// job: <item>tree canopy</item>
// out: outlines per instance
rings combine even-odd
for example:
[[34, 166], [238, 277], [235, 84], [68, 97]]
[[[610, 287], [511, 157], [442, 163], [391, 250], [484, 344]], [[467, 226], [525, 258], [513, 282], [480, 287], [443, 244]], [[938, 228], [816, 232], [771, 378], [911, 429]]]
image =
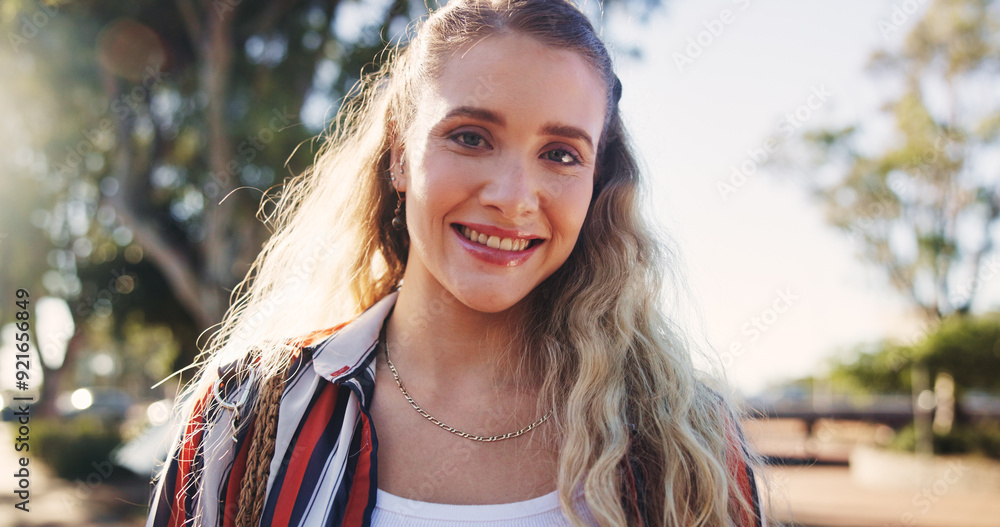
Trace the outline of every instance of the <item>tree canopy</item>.
[[935, 0], [904, 35], [900, 29], [907, 21], [883, 22], [882, 32], [890, 44], [872, 55], [868, 71], [894, 94], [884, 104], [881, 119], [809, 131], [800, 143], [785, 151], [777, 166], [792, 167], [825, 208], [828, 222], [855, 239], [861, 258], [884, 270], [891, 284], [919, 310], [927, 323], [951, 313], [969, 313], [983, 280], [994, 276], [998, 267], [993, 238], [1000, 207], [1000, 177], [992, 161], [1000, 152], [1000, 83], [1000, 2], [989, 0]]
[[[170, 371], [188, 366], [200, 348], [198, 337], [218, 323], [229, 304], [232, 290], [246, 274], [267, 237], [265, 191], [302, 172], [313, 161], [324, 131], [362, 72], [379, 67], [386, 44], [405, 41], [410, 22], [426, 13], [425, 3], [406, 0], [277, 0], [265, 3], [234, 0], [196, 0], [115, 2], [10, 0], [0, 4], [0, 27], [7, 43], [0, 50], [0, 68], [9, 73], [0, 87], [0, 109], [5, 115], [0, 137], [9, 155], [0, 156], [0, 222], [0, 298], [10, 298], [17, 287], [67, 300], [80, 338], [70, 340], [64, 368], [72, 368], [92, 317], [111, 317], [111, 330], [119, 342], [133, 341], [136, 324], [168, 326], [179, 345]], [[659, 0], [613, 0], [633, 14], [643, 15], [660, 4]], [[59, 388], [57, 372], [45, 371], [53, 391]]]
[[932, 378], [943, 372], [952, 376], [958, 391], [981, 390], [1000, 394], [1000, 329], [1000, 313], [994, 312], [982, 315], [954, 316], [947, 317], [932, 331], [912, 344], [885, 341], [860, 345], [850, 353], [834, 361], [831, 377], [842, 384], [873, 393], [911, 392], [911, 364], [916, 361], [926, 364]]

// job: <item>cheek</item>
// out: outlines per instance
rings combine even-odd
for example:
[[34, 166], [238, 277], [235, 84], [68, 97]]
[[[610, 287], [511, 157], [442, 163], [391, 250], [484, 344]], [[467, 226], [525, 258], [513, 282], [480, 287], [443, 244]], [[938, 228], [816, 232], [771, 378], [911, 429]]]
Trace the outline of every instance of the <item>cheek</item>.
[[475, 186], [491, 173], [491, 161], [477, 157], [459, 155], [440, 145], [430, 145], [424, 157], [420, 178], [428, 192], [433, 192], [435, 197], [439, 196], [464, 196]]
[[554, 201], [557, 205], [554, 216], [560, 223], [560, 228], [568, 239], [576, 240], [588, 213], [592, 192], [592, 184], [588, 182], [564, 188], [562, 192], [555, 196]]
[[469, 179], [469, 174], [453, 164], [437, 159], [427, 159], [421, 169], [421, 173], [412, 179], [412, 198], [418, 201], [426, 220], [432, 220], [440, 218], [446, 214], [457, 204], [463, 200], [468, 191], [467, 186]]
[[424, 159], [423, 174], [426, 179], [433, 180], [439, 185], [462, 185], [479, 176], [485, 169], [489, 162], [480, 158], [459, 155], [442, 146], [428, 150]]

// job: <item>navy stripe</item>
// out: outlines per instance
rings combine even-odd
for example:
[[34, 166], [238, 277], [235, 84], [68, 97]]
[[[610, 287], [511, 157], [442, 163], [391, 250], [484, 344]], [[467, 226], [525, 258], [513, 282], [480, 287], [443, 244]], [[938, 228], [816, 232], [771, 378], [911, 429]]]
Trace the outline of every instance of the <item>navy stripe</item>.
[[[745, 461], [744, 466], [748, 478], [751, 496], [750, 500], [753, 507], [753, 511], [756, 527], [763, 527], [760, 497], [754, 473], [749, 463]], [[745, 445], [745, 439], [742, 430], [738, 428], [738, 433], [743, 444], [742, 449], [746, 460], [752, 459]]]
[[[217, 491], [218, 501], [218, 506], [217, 525], [224, 525], [224, 520], [226, 515], [227, 497], [227, 492], [232, 475], [235, 462], [241, 451], [245, 448], [249, 448], [248, 442], [250, 438], [248, 433], [252, 424], [257, 419], [257, 413], [254, 411], [253, 417], [246, 419], [242, 419], [238, 425], [236, 440], [232, 448], [234, 453], [231, 461], [228, 466], [225, 476], [221, 480]], [[251, 405], [256, 402], [251, 399], [256, 399], [256, 394], [253, 394], [248, 398], [247, 405]], [[233, 516], [235, 517], [237, 504], [233, 504], [234, 509]]]
[[153, 525], [167, 525], [171, 516], [172, 510], [172, 491], [176, 486], [177, 475], [179, 471], [179, 463], [176, 456], [172, 456], [172, 459], [159, 487], [159, 491], [155, 498], [157, 503], [155, 517]]
[[196, 453], [191, 465], [188, 484], [184, 490], [187, 496], [185, 503], [185, 516], [188, 520], [197, 516], [195, 507], [196, 503], [195, 497], [202, 483], [202, 479], [204, 463], [204, 443], [205, 439], [204, 430], [198, 432], [201, 436], [196, 449]]
[[357, 454], [361, 451], [362, 431], [363, 421], [359, 415], [354, 428], [346, 462], [341, 480], [341, 484], [331, 502], [331, 510], [329, 526], [339, 526], [343, 520], [346, 510], [350, 493], [354, 483], [354, 476], [360, 456]]
[[376, 353], [370, 353], [368, 358], [354, 376], [349, 380], [353, 390], [358, 398], [362, 409], [368, 408], [368, 400], [374, 393], [374, 380], [371, 373], [368, 370], [369, 365], [374, 358], [380, 348], [376, 346]]
[[312, 396], [304, 411], [295, 431], [285, 452], [277, 474], [275, 476], [271, 489], [268, 493], [265, 505], [261, 517], [261, 525], [269, 525], [272, 523], [278, 497], [282, 488], [290, 459], [295, 450], [300, 447], [297, 443], [302, 430], [318, 400], [325, 389], [331, 385], [328, 383], [319, 383], [314, 391]]
[[[341, 488], [345, 486], [350, 487], [352, 482], [345, 479], [344, 475], [346, 467], [349, 463], [349, 459], [335, 467], [328, 467], [332, 471], [324, 476], [336, 479], [336, 484], [334, 487], [335, 499]], [[335, 501], [328, 501], [323, 505], [328, 508], [323, 516], [323, 524], [337, 527], [342, 523], [345, 512], [344, 508], [336, 509], [334, 506]], [[335, 468], [336, 472], [332, 472]]]
[[[331, 515], [328, 525], [333, 526], [339, 526], [342, 521], [347, 505], [350, 494], [355, 482], [355, 475], [361, 456], [364, 421], [359, 415], [354, 427], [347, 461], [340, 485], [332, 503], [332, 507], [335, 514]], [[364, 522], [363, 527], [368, 527], [374, 510], [377, 491], [377, 465], [376, 461], [377, 443], [374, 426], [369, 426], [369, 433], [371, 438], [372, 446], [370, 457], [370, 477], [369, 494], [364, 514]], [[376, 354], [370, 354], [347, 384], [359, 400], [363, 401], [374, 393], [374, 380], [366, 369]], [[361, 412], [370, 424], [372, 419], [365, 406], [361, 405]]]
[[329, 385], [329, 389], [338, 389], [337, 399], [333, 413], [327, 421], [326, 426], [317, 441], [306, 467], [289, 523], [295, 525], [299, 524], [311, 505], [317, 486], [322, 479], [330, 456], [335, 451], [340, 438], [341, 424], [345, 417], [349, 396], [349, 392], [342, 387], [336, 387]]

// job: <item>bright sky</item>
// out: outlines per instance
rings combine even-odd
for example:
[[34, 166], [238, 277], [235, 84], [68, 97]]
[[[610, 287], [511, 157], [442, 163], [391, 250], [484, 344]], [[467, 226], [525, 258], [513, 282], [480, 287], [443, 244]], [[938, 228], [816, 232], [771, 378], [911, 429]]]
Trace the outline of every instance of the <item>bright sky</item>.
[[[893, 43], [883, 38], [878, 21], [890, 22], [894, 7], [907, 1], [837, 0], [692, 0], [674, 1], [646, 24], [610, 17], [609, 39], [639, 43], [645, 55], [638, 61], [619, 56], [618, 69], [624, 87], [622, 105], [630, 131], [652, 178], [656, 216], [679, 242], [696, 307], [701, 310], [706, 337], [721, 354], [738, 342], [743, 350], [732, 354], [727, 376], [745, 393], [752, 394], [771, 382], [816, 373], [837, 349], [886, 335], [915, 331], [907, 306], [877, 270], [860, 265], [846, 236], [823, 223], [822, 212], [794, 182], [782, 182], [760, 170], [747, 177], [743, 185], [724, 199], [715, 183], [729, 180], [733, 167], [751, 162], [747, 149], [760, 149], [769, 137], [785, 138], [778, 123], [790, 112], [808, 128], [835, 122], [865, 121], [876, 115], [879, 102], [890, 94], [862, 71], [873, 49]], [[893, 36], [898, 40], [924, 10], [924, 5]], [[698, 55], [679, 67], [676, 55]], [[766, 331], [751, 331], [754, 316]], [[701, 54], [687, 39], [698, 40], [701, 31]], [[765, 313], [776, 302], [782, 313]]]

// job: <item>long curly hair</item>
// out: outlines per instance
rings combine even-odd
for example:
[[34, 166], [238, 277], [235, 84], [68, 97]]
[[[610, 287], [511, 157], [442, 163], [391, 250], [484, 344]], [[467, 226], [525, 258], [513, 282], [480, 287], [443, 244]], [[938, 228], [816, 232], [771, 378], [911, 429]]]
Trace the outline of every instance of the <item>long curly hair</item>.
[[[405, 271], [409, 241], [407, 233], [389, 228], [397, 198], [389, 182], [390, 148], [412, 125], [419, 93], [457, 50], [489, 35], [512, 34], [529, 37], [547, 46], [580, 53], [608, 86], [606, 120], [598, 149], [592, 201], [577, 242], [566, 263], [528, 295], [526, 317], [510, 341], [535, 343], [519, 355], [518, 369], [533, 374], [541, 383], [539, 407], [552, 408], [560, 442], [557, 486], [563, 509], [574, 524], [584, 524], [571, 502], [575, 491], [582, 486], [588, 506], [601, 525], [733, 525], [754, 511], [727, 465], [733, 455], [754, 466], [741, 438], [726, 431], [735, 414], [722, 389], [713, 389], [696, 374], [686, 334], [664, 314], [665, 288], [675, 284], [674, 254], [643, 218], [641, 173], [618, 111], [620, 87], [609, 52], [584, 14], [567, 0], [453, 0], [424, 19], [408, 44], [388, 48], [381, 67], [364, 75], [345, 99], [312, 167], [263, 199], [260, 217], [274, 232], [233, 295], [232, 305], [200, 358], [202, 371], [186, 390], [192, 393], [209, 389], [217, 365], [246, 357], [249, 349], [256, 349], [264, 377], [278, 376], [287, 363], [287, 348], [273, 343], [349, 320], [398, 287]], [[630, 481], [644, 482], [641, 508], [624, 498]]]

